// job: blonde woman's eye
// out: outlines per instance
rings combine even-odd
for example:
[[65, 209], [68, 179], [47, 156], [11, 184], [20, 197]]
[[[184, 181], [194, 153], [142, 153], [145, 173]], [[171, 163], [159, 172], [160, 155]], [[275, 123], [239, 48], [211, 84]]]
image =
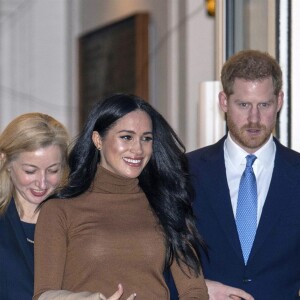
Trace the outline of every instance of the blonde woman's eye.
[[25, 173], [31, 175], [29, 174], [34, 174], [35, 172], [36, 171], [31, 171], [25, 170]]
[[59, 172], [61, 170], [57, 169], [53, 169], [55, 170], [49, 170], [48, 172], [52, 174], [55, 174]]

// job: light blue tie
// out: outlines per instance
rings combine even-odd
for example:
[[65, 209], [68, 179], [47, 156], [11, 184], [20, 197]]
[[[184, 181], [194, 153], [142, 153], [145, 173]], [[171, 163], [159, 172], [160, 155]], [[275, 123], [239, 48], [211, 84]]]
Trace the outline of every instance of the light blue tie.
[[247, 155], [247, 161], [245, 170], [242, 175], [240, 182], [238, 197], [236, 216], [236, 223], [243, 254], [245, 266], [247, 263], [255, 236], [257, 227], [257, 187], [255, 175], [252, 166], [254, 162], [257, 157], [254, 155]]

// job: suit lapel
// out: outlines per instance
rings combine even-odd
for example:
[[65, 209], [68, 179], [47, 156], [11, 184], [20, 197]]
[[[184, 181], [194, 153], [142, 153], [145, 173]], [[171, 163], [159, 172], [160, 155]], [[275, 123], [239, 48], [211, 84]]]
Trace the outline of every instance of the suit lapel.
[[[293, 166], [300, 163], [299, 161], [294, 161], [289, 152], [275, 139], [276, 147], [276, 153], [273, 172], [268, 194], [265, 202], [259, 224], [253, 246], [248, 263], [251, 263], [252, 258], [263, 245], [270, 232], [278, 222], [282, 214], [288, 206], [288, 200], [293, 198], [298, 195], [292, 195], [295, 190], [295, 186], [300, 184], [295, 178], [298, 178], [297, 169]], [[234, 216], [231, 203], [229, 188], [227, 182], [223, 146], [226, 136], [217, 143], [209, 148], [209, 150], [203, 156], [204, 163], [201, 166], [207, 176], [202, 179], [207, 189], [211, 189], [208, 194], [216, 196], [209, 198], [209, 203], [215, 213], [217, 221], [220, 225], [238, 257], [243, 263], [243, 258]]]
[[207, 163], [205, 172], [207, 173], [206, 178], [210, 180], [210, 182], [206, 182], [206, 187], [213, 189], [208, 193], [216, 196], [211, 198], [210, 204], [216, 215], [218, 221], [225, 235], [229, 241], [233, 248], [239, 258], [243, 261], [243, 258], [238, 235], [234, 216], [231, 202], [230, 193], [227, 181], [224, 157], [223, 143], [226, 137], [213, 146], [212, 150], [207, 157]]
[[277, 149], [275, 159], [274, 168], [270, 185], [266, 200], [263, 209], [252, 250], [249, 258], [249, 262], [251, 262], [251, 257], [262, 247], [265, 240], [270, 232], [278, 222], [282, 214], [288, 206], [288, 200], [293, 199], [296, 195], [293, 196], [293, 191], [295, 190], [295, 186], [300, 183], [295, 179], [297, 174], [294, 174], [295, 170], [292, 163], [286, 160], [284, 147], [275, 140]]
[[32, 274], [33, 276], [34, 272], [34, 267], [33, 269], [34, 260], [32, 252], [30, 249], [23, 230], [17, 210], [15, 204], [14, 200], [12, 199], [10, 204], [8, 208], [7, 214], [8, 220], [10, 224], [11, 225], [17, 241], [22, 253], [23, 253], [26, 263]]

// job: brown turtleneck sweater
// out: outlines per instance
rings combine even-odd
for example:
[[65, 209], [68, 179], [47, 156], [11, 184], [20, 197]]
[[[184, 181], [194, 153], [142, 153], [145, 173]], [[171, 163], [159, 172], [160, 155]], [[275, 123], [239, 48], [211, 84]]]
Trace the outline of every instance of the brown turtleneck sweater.
[[[137, 293], [137, 300], [169, 299], [169, 292], [163, 276], [163, 270], [166, 251], [162, 232], [157, 220], [152, 211], [145, 195], [138, 185], [138, 179], [130, 179], [119, 176], [99, 167], [94, 183], [89, 191], [73, 199], [53, 199], [49, 201], [42, 207], [36, 227], [35, 236], [35, 295], [33, 299], [37, 299], [44, 291], [61, 289], [76, 292], [84, 291], [100, 292], [107, 297], [112, 295], [116, 291], [118, 283], [123, 283], [124, 293], [121, 299], [126, 299], [131, 293]], [[187, 277], [174, 261], [171, 269], [181, 299], [208, 299], [207, 291], [203, 277]]]

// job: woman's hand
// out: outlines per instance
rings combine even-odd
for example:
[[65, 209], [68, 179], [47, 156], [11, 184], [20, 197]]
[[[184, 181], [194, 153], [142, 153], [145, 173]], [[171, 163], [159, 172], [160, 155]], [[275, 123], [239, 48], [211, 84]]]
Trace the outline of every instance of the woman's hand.
[[[101, 294], [100, 295], [100, 300], [119, 300], [121, 297], [124, 291], [123, 290], [122, 284], [119, 284], [118, 287], [118, 289], [111, 297], [107, 298]], [[134, 300], [136, 298], [136, 294], [134, 293], [128, 297], [127, 300]]]
[[[102, 294], [101, 293], [79, 292], [75, 293], [70, 291], [64, 290], [50, 290], [48, 291], [43, 293], [38, 299], [39, 300], [119, 300], [123, 294], [123, 288], [121, 284], [118, 284], [118, 289], [111, 297], [107, 298]], [[136, 298], [136, 294], [134, 293], [128, 297], [127, 300], [133, 300]]]
[[218, 282], [213, 281], [205, 279], [208, 290], [210, 300], [222, 300], [227, 299], [242, 300], [240, 299], [249, 300], [254, 300], [254, 299], [251, 295], [240, 289], [225, 285], [219, 282]]

